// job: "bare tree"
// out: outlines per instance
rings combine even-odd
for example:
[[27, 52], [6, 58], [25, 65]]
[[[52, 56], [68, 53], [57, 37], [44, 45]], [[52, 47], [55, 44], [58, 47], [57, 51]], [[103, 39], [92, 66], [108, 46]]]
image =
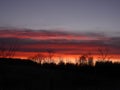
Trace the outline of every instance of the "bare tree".
[[98, 48], [99, 55], [98, 59], [99, 57], [99, 60], [105, 61], [108, 60], [109, 61], [112, 57], [110, 55], [110, 48], [109, 47], [105, 47], [103, 48]]
[[55, 52], [51, 49], [47, 49], [48, 57], [48, 63], [51, 63], [53, 60], [54, 54]]
[[87, 57], [84, 55], [83, 55], [79, 57], [79, 64], [82, 65], [86, 65], [87, 63]]
[[80, 56], [79, 55], [78, 64], [83, 65], [88, 65], [93, 66], [94, 62], [93, 64], [93, 57], [91, 52], [89, 50], [89, 52]]
[[28, 58], [31, 59], [38, 63], [40, 63], [40, 64], [44, 62], [46, 58], [47, 57], [43, 54], [37, 53], [39, 54], [34, 55], [36, 56], [30, 57]]
[[14, 40], [9, 41], [5, 41], [4, 40], [0, 41], [0, 57], [3, 58], [13, 58], [18, 47], [17, 42], [16, 40], [12, 41]]

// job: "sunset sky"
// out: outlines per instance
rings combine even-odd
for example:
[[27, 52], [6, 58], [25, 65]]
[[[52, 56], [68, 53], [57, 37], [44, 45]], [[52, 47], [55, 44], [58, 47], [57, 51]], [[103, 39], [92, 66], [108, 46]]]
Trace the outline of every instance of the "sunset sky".
[[110, 49], [109, 54], [114, 56], [118, 59], [120, 55], [120, 0], [0, 0], [0, 45], [4, 44], [2, 43], [9, 44], [13, 44], [13, 43], [19, 47], [16, 51], [17, 52], [16, 57], [26, 57], [32, 56], [36, 53], [41, 52], [41, 53], [45, 53], [47, 49], [51, 49], [56, 52], [54, 53], [58, 56], [65, 56], [69, 55], [69, 57], [78, 56], [87, 53], [91, 52], [93, 56], [97, 57], [98, 53], [98, 48], [102, 48], [107, 47]]
[[115, 37], [101, 33], [90, 32], [86, 33], [81, 32], [77, 33], [61, 31], [49, 30], [39, 30], [21, 29], [8, 29], [2, 28], [2, 30], [0, 30], [0, 47], [5, 47], [10, 48], [11, 46], [13, 47], [17, 47], [17, 49], [15, 49], [16, 55], [15, 53], [15, 57], [24, 58], [32, 57], [39, 53], [45, 54], [48, 53], [47, 50], [52, 50], [54, 53], [54, 57], [70, 58], [73, 62], [73, 58], [75, 61], [76, 57], [78, 60], [78, 56], [85, 55], [91, 53], [92, 55], [95, 59], [99, 59], [99, 55], [101, 55], [98, 49], [102, 49], [103, 51], [106, 47], [107, 48], [109, 49], [108, 56], [111, 57], [112, 55], [112, 59], [117, 59], [118, 61], [120, 54], [120, 37]]

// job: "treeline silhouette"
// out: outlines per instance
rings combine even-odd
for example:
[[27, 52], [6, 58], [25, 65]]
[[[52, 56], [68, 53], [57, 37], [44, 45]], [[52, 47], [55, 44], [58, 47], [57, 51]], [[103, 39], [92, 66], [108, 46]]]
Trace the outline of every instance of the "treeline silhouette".
[[120, 88], [120, 63], [113, 63], [109, 61], [99, 62], [95, 62], [97, 63], [93, 66], [87, 65], [82, 65], [67, 63], [66, 64], [62, 63], [62, 62], [56, 65], [55, 63], [47, 63], [39, 64], [30, 60], [13, 59], [1, 58], [0, 59], [0, 90], [41, 90], [67, 90], [65, 89], [74, 90], [107, 90], [105, 89], [114, 90], [119, 90]]

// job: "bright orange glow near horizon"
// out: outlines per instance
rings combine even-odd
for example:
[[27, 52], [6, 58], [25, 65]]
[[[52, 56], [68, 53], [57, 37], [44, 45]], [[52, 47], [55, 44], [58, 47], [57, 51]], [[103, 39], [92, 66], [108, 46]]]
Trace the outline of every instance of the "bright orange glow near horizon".
[[[18, 58], [25, 59], [32, 57], [33, 57], [39, 53], [44, 54], [46, 57], [48, 54], [48, 50], [52, 50], [54, 52], [53, 54], [54, 62], [59, 62], [60, 58], [65, 62], [69, 62], [74, 63], [78, 62], [80, 56], [90, 53], [93, 58], [94, 58], [94, 62], [97, 60], [99, 60], [100, 53], [106, 53], [105, 47], [106, 48], [110, 49], [109, 50], [106, 55], [111, 57], [110, 60], [115, 61], [119, 61], [120, 59], [120, 44], [119, 42], [120, 38], [118, 37], [108, 36], [110, 37], [97, 33], [80, 33], [66, 32], [62, 31], [58, 31], [40, 30], [37, 31], [33, 30], [0, 30], [0, 50], [7, 48], [8, 50], [15, 49], [15, 53], [14, 58]], [[98, 51], [98, 49], [105, 50], [105, 52]]]
[[[68, 63], [78, 63], [80, 58], [82, 55], [83, 54], [79, 55], [73, 55], [63, 54], [57, 53], [53, 53], [53, 62], [57, 63], [61, 61], [62, 59], [64, 63], [70, 62]], [[15, 56], [14, 57], [14, 58], [27, 59], [31, 59], [32, 61], [31, 57], [33, 57], [38, 54], [38, 53], [34, 52], [16, 52]], [[111, 55], [108, 55], [108, 57], [111, 57], [109, 61], [116, 62], [120, 62], [119, 59], [120, 61], [120, 55], [115, 55], [117, 54], [113, 55], [115, 54]], [[94, 62], [99, 61], [99, 56], [101, 55], [91, 55], [93, 58], [93, 62], [96, 63]], [[39, 53], [39, 54], [45, 55], [47, 57], [49, 53], [45, 52], [47, 53]]]

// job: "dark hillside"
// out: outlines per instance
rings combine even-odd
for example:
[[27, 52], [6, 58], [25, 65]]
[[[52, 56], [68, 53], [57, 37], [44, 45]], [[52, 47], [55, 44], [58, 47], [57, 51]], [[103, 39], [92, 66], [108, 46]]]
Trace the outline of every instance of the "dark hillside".
[[0, 86], [1, 90], [24, 90], [57, 90], [66, 89], [64, 88], [71, 90], [107, 90], [105, 89], [114, 90], [119, 90], [120, 88], [120, 65], [119, 63], [105, 62], [97, 62], [95, 66], [81, 66], [70, 64], [66, 64], [60, 63], [62, 64], [57, 65], [53, 63], [49, 64], [45, 63], [41, 65], [42, 64], [38, 64], [29, 60], [11, 59], [0, 59]]

